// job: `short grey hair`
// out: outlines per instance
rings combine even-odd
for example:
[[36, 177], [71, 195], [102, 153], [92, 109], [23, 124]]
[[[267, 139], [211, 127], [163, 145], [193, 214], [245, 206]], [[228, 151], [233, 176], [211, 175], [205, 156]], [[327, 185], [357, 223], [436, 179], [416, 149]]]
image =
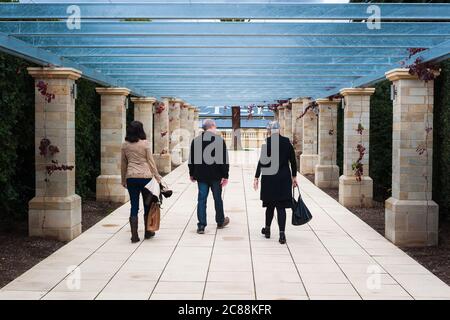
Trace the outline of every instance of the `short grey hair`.
[[270, 134], [279, 133], [280, 129], [280, 125], [278, 121], [273, 121], [269, 122], [267, 126], [267, 130], [268, 130], [272, 133]]
[[206, 131], [207, 130], [214, 126], [216, 126], [216, 124], [214, 120], [212, 119], [206, 119], [203, 121], [202, 128], [202, 129]]

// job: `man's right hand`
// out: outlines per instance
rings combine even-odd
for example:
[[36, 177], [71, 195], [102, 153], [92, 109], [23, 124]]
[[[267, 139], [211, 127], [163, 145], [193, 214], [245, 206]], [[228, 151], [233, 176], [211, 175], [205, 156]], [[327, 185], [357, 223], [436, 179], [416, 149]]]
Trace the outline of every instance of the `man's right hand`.
[[190, 176], [190, 181], [192, 182], [196, 182], [195, 178], [192, 176]]

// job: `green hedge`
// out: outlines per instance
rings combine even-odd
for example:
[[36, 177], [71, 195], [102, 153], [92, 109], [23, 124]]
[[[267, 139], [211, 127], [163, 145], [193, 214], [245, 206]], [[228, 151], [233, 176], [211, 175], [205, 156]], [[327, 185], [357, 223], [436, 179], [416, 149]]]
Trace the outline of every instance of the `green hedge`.
[[95, 196], [96, 181], [96, 177], [100, 175], [100, 97], [95, 91], [96, 84], [84, 79], [79, 79], [77, 82], [78, 93], [75, 106], [76, 110], [76, 191], [80, 196], [89, 198]]
[[369, 176], [373, 179], [374, 199], [380, 201], [387, 199], [391, 195], [392, 175], [392, 134], [393, 112], [393, 104], [390, 98], [390, 82], [386, 80], [375, 84], [375, 92], [371, 98], [370, 119], [369, 162]]
[[[0, 52], [0, 111], [0, 220], [5, 223], [11, 222], [17, 219], [24, 219], [27, 215], [27, 203], [35, 195], [34, 140], [34, 80], [27, 74], [26, 67], [33, 65], [23, 60]], [[78, 88], [78, 96], [76, 104], [76, 192], [83, 197], [92, 197], [95, 193], [95, 181], [100, 172], [99, 168], [100, 148], [100, 100], [95, 91], [96, 84], [80, 78], [77, 82]]]
[[20, 59], [0, 53], [0, 173], [0, 219], [10, 221], [27, 215], [27, 201], [34, 196], [35, 177], [34, 162], [34, 81], [27, 73], [26, 68], [29, 64]]

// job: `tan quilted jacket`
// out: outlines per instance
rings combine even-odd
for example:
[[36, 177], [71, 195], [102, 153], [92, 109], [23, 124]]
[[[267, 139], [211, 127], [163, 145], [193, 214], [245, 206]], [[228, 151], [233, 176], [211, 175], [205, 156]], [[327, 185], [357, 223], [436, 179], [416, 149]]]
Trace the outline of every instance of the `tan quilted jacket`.
[[140, 140], [135, 143], [125, 142], [122, 144], [121, 153], [121, 174], [122, 184], [125, 183], [127, 178], [151, 178], [155, 177], [159, 181], [161, 177], [158, 172], [151, 150], [150, 143], [146, 140]]

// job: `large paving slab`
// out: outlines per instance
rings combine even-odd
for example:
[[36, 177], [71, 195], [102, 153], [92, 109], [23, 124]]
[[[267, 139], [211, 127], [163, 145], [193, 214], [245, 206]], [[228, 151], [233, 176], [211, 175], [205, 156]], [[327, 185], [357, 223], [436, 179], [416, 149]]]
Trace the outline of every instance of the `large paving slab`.
[[[214, 205], [210, 196], [208, 207], [208, 226], [205, 235], [196, 235], [196, 204], [197, 186], [188, 180], [187, 166], [183, 164], [164, 178], [174, 191], [174, 195], [163, 203], [161, 229], [153, 239], [131, 244], [128, 222], [129, 204], [125, 204], [94, 226], [0, 290], [0, 299], [235, 299], [450, 299], [450, 287], [305, 178], [298, 176], [303, 198], [315, 218], [307, 225], [296, 227], [290, 225], [288, 212], [287, 245], [278, 244], [276, 220], [272, 228], [272, 239], [265, 239], [259, 232], [264, 223], [264, 211], [259, 200], [259, 193], [251, 189], [257, 156], [255, 152], [231, 152], [230, 182], [223, 193], [226, 214], [231, 218], [231, 224], [224, 229], [216, 230], [214, 219]], [[143, 226], [141, 218], [141, 235]]]

